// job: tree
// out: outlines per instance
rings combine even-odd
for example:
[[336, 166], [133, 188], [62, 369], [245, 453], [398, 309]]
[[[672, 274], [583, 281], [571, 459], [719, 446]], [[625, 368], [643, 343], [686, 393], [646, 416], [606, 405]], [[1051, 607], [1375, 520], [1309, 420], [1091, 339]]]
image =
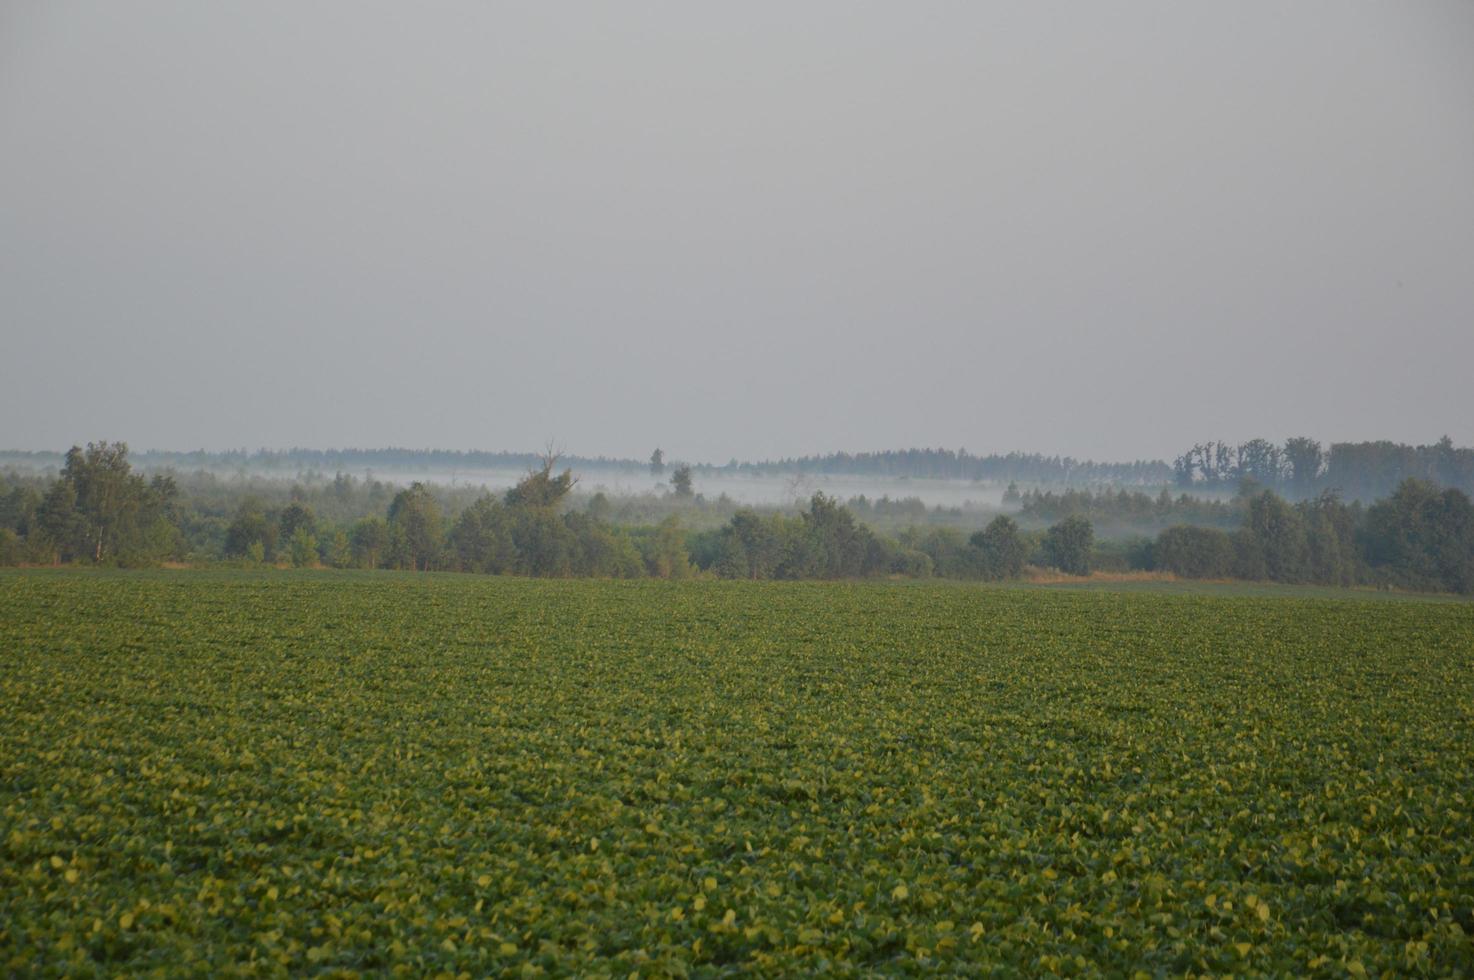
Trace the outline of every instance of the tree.
[[1409, 479], [1402, 482], [1391, 497], [1372, 506], [1367, 513], [1364, 535], [1367, 560], [1380, 577], [1411, 588], [1438, 588], [1467, 593], [1474, 592], [1474, 506], [1467, 495], [1455, 488], [1441, 490], [1428, 481]]
[[389, 533], [387, 525], [382, 518], [366, 518], [357, 522], [353, 527], [350, 538], [354, 561], [359, 567], [371, 569], [378, 567], [381, 557], [386, 553], [389, 543]]
[[675, 496], [682, 498], [689, 498], [693, 496], [693, 482], [691, 466], [682, 464], [673, 471], [671, 482]]
[[718, 574], [725, 578], [762, 579], [772, 578], [783, 559], [780, 534], [774, 524], [778, 517], [767, 518], [748, 508], [737, 511], [721, 532], [721, 541], [716, 562]]
[[1357, 550], [1355, 536], [1358, 515], [1339, 499], [1336, 490], [1325, 490], [1320, 495], [1295, 505], [1306, 535], [1307, 546], [1306, 575], [1310, 581], [1324, 584], [1353, 585], [1362, 577], [1364, 569]]
[[1008, 516], [1000, 516], [993, 519], [984, 530], [974, 534], [969, 542], [979, 553], [978, 563], [983, 577], [994, 580], [1017, 578], [1021, 575], [1028, 549], [1020, 534], [1018, 525]]
[[1308, 496], [1320, 475], [1324, 461], [1324, 455], [1320, 442], [1307, 437], [1294, 437], [1287, 440], [1284, 447], [1284, 455], [1289, 471], [1289, 481], [1294, 493], [1301, 497]]
[[1235, 552], [1233, 540], [1227, 532], [1219, 529], [1188, 525], [1178, 525], [1166, 529], [1159, 534], [1153, 549], [1153, 561], [1157, 568], [1185, 578], [1223, 578], [1233, 575]]
[[429, 490], [423, 483], [415, 482], [407, 489], [396, 495], [389, 508], [388, 519], [392, 548], [398, 563], [414, 570], [429, 570], [432, 564], [439, 556], [443, 531], [440, 510]]
[[317, 563], [318, 556], [317, 547], [317, 538], [304, 526], [298, 526], [288, 540], [289, 557], [294, 567], [308, 567]]
[[8, 527], [0, 527], [0, 566], [12, 566], [21, 564], [25, 556], [25, 549], [21, 537]]
[[136, 542], [139, 528], [146, 525], [154, 515], [145, 511], [162, 503], [149, 497], [149, 487], [142, 478], [133, 474], [127, 460], [128, 448], [125, 442], [109, 442], [89, 443], [85, 451], [74, 445], [67, 454], [59, 480], [70, 485], [75, 495], [75, 510], [80, 520], [73, 529], [85, 540], [86, 556], [96, 563], [114, 557], [125, 547]]
[[1043, 546], [1045, 558], [1048, 564], [1067, 574], [1082, 576], [1089, 575], [1094, 532], [1091, 523], [1083, 517], [1077, 515], [1069, 517], [1049, 528], [1044, 537]]
[[642, 550], [648, 572], [651, 576], [661, 578], [688, 578], [692, 571], [685, 542], [685, 536], [676, 517], [669, 516], [656, 528], [655, 533], [641, 540]]
[[568, 523], [557, 514], [557, 507], [577, 482], [568, 469], [555, 477], [553, 473], [559, 456], [551, 445], [543, 456], [541, 465], [505, 494], [505, 503], [510, 512], [512, 541], [515, 548], [515, 571], [525, 575], [562, 577], [573, 574], [578, 542]]
[[1236, 475], [1240, 481], [1250, 478], [1265, 486], [1276, 486], [1280, 480], [1282, 467], [1280, 450], [1273, 443], [1261, 438], [1257, 438], [1240, 445], [1237, 449]]
[[555, 478], [552, 474], [558, 458], [557, 454], [551, 450], [542, 457], [542, 465], [529, 473], [526, 477], [507, 492], [504, 503], [512, 507], [553, 508], [570, 492], [577, 481], [568, 468]]
[[871, 531], [856, 522], [853, 515], [834, 498], [817, 491], [811, 498], [809, 510], [801, 515], [809, 546], [808, 553], [811, 563], [806, 574], [797, 577], [845, 578], [864, 575]]
[[506, 507], [485, 493], [461, 513], [451, 533], [451, 542], [456, 554], [458, 563], [463, 570], [494, 574], [501, 574], [512, 570], [516, 562], [516, 550], [513, 538], [513, 517]]
[[227, 529], [224, 546], [226, 557], [251, 557], [253, 545], [259, 547], [260, 557], [255, 560], [269, 560], [274, 554], [279, 525], [268, 521], [259, 501], [252, 497], [248, 497], [240, 503], [234, 519]]
[[516, 559], [515, 571], [519, 574], [538, 577], [565, 577], [573, 575], [578, 546], [576, 537], [565, 520], [560, 517], [552, 507], [534, 507], [520, 506], [509, 508], [512, 519], [512, 533]]
[[87, 531], [84, 519], [76, 509], [77, 496], [74, 484], [69, 481], [59, 479], [49, 487], [38, 510], [37, 520], [44, 542], [44, 550], [51, 561], [69, 560], [85, 553], [87, 542]]
[[278, 520], [279, 534], [279, 539], [290, 542], [299, 529], [303, 529], [310, 535], [315, 534], [316, 528], [315, 516], [310, 508], [299, 502], [294, 502], [282, 511]]
[[1239, 558], [1239, 576], [1245, 578], [1289, 582], [1303, 581], [1307, 575], [1309, 551], [1304, 526], [1297, 512], [1273, 492], [1265, 489], [1250, 500], [1244, 524], [1235, 535]]
[[324, 550], [324, 556], [329, 566], [340, 569], [352, 567], [353, 553], [348, 534], [337, 528], [327, 540]]
[[652, 476], [658, 477], [663, 474], [665, 467], [663, 450], [657, 447], [651, 455], [649, 465], [649, 470]]

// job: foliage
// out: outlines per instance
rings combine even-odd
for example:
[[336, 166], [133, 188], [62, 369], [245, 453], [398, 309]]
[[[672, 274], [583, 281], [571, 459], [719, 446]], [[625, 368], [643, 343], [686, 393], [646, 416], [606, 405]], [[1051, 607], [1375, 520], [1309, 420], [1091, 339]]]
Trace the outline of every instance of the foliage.
[[1182, 577], [1199, 579], [1228, 578], [1234, 576], [1236, 555], [1234, 541], [1227, 532], [1214, 528], [1180, 525], [1165, 530], [1158, 536], [1153, 552], [1155, 567]]
[[1072, 516], [1049, 528], [1042, 541], [1042, 552], [1046, 564], [1072, 575], [1083, 576], [1089, 575], [1092, 549], [1094, 545], [1093, 529], [1089, 521], [1079, 516]]
[[570, 492], [576, 481], [569, 469], [556, 476], [552, 475], [557, 458], [550, 455], [541, 467], [530, 472], [528, 476], [506, 493], [505, 501], [509, 507], [554, 508]]
[[1237, 526], [1243, 520], [1243, 508], [1235, 502], [1179, 494], [1175, 499], [1164, 487], [1156, 496], [1126, 489], [1099, 490], [1069, 488], [1062, 490], [1031, 490], [1018, 495], [1019, 519], [1033, 523], [1052, 523], [1071, 516], [1083, 516], [1098, 525], [1136, 530], [1155, 530], [1178, 524], [1188, 524], [1229, 528]]
[[429, 570], [439, 559], [443, 528], [439, 508], [428, 487], [417, 481], [396, 495], [388, 510], [389, 549], [391, 562], [397, 567], [415, 570]]
[[1467, 496], [1455, 489], [1439, 490], [1434, 485], [1421, 481], [1405, 480], [1390, 498], [1373, 506], [1368, 511], [1364, 539], [1370, 563], [1392, 580], [1422, 588], [1445, 588], [1454, 592], [1474, 593], [1474, 507]]
[[28, 549], [55, 562], [88, 561], [100, 564], [148, 565], [175, 554], [180, 540], [171, 511], [178, 488], [171, 477], [157, 474], [150, 482], [132, 471], [126, 443], [103, 441], [69, 449], [60, 473], [38, 502], [24, 494], [18, 499], [8, 494], [8, 509], [27, 526]]
[[1469, 971], [1474, 885], [1474, 617], [1468, 604], [1214, 597], [906, 584], [579, 582], [326, 572], [79, 573], [0, 572], [0, 972], [24, 974], [779, 975], [1458, 975]]
[[1006, 516], [996, 517], [983, 531], [974, 535], [970, 542], [979, 553], [979, 560], [984, 578], [991, 580], [1016, 579], [1022, 572], [1029, 550], [1014, 521]]

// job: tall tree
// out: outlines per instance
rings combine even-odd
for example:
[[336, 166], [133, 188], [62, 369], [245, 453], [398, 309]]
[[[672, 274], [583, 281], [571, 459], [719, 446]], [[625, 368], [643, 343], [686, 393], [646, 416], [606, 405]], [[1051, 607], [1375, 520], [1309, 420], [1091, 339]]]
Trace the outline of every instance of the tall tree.
[[76, 495], [76, 510], [81, 515], [91, 560], [100, 562], [116, 553], [120, 542], [134, 523], [145, 502], [146, 485], [141, 477], [133, 475], [127, 459], [128, 448], [125, 442], [109, 442], [89, 443], [85, 451], [75, 445], [67, 454], [60, 478], [72, 486]]
[[1289, 469], [1289, 482], [1296, 495], [1303, 497], [1309, 495], [1321, 473], [1324, 461], [1324, 455], [1320, 442], [1307, 437], [1294, 437], [1287, 440], [1284, 447], [1284, 456]]
[[417, 570], [428, 570], [439, 556], [443, 530], [440, 510], [428, 488], [423, 483], [415, 482], [407, 489], [397, 494], [390, 506], [388, 516], [392, 547], [399, 562]]
[[1094, 543], [1094, 531], [1090, 521], [1078, 515], [1069, 517], [1048, 529], [1043, 540], [1043, 548], [1046, 561], [1052, 566], [1068, 574], [1082, 576], [1088, 575]]
[[1021, 575], [1027, 555], [1028, 548], [1021, 536], [1017, 523], [1007, 516], [998, 516], [991, 521], [984, 530], [974, 534], [969, 543], [978, 550], [981, 572], [985, 578], [996, 580], [1017, 578]]
[[531, 471], [526, 477], [507, 492], [504, 502], [509, 506], [514, 507], [553, 508], [571, 491], [577, 480], [567, 468], [557, 476], [552, 475], [558, 459], [557, 453], [550, 452], [543, 457], [541, 466]]

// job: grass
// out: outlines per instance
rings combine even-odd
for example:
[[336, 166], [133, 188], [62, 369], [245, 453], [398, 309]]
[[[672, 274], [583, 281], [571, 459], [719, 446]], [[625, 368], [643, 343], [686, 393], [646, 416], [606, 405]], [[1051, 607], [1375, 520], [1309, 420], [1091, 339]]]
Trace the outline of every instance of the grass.
[[1474, 953], [1474, 605], [1273, 589], [1270, 595], [1173, 583], [991, 588], [915, 583], [555, 582], [383, 573], [22, 571], [0, 577], [0, 970], [44, 974], [350, 972], [620, 974], [841, 972], [1468, 974]]

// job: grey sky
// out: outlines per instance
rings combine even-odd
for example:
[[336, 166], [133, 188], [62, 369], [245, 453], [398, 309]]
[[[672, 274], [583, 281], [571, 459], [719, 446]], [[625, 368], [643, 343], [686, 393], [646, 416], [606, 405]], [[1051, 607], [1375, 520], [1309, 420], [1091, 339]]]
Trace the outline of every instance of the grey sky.
[[0, 3], [0, 447], [55, 448], [103, 436], [157, 448], [380, 445], [529, 449], [552, 437], [579, 454], [645, 455], [657, 442], [677, 457], [710, 460], [914, 445], [1033, 450], [1107, 458], [1171, 455], [1199, 438], [1474, 438], [1474, 3], [753, 3], [729, 4]]

